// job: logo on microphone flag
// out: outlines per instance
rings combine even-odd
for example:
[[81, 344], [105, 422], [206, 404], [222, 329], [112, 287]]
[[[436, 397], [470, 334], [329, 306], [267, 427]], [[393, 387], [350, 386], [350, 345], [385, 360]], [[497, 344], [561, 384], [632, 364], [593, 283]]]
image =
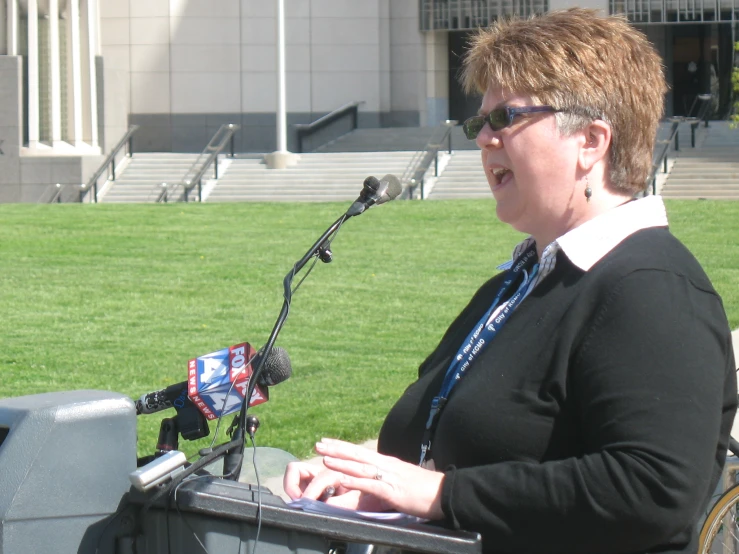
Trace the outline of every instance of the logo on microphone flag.
[[[188, 365], [188, 395], [190, 399], [206, 417], [210, 420], [238, 411], [242, 405], [253, 371], [250, 361], [254, 358], [256, 351], [249, 343], [242, 343], [189, 360]], [[254, 389], [249, 405], [253, 406], [266, 402], [268, 398], [268, 391], [257, 385]]]

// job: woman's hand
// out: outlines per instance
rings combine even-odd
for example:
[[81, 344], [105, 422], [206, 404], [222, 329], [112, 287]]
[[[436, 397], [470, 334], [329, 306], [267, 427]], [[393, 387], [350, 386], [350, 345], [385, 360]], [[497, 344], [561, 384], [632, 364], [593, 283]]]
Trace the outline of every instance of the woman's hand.
[[[321, 492], [330, 486], [334, 487], [337, 495], [328, 502], [337, 505], [344, 505], [341, 496], [350, 495], [349, 491], [356, 491], [347, 500], [356, 498], [358, 509], [386, 510], [391, 509], [431, 520], [444, 518], [441, 506], [441, 490], [445, 474], [426, 469], [346, 442], [333, 439], [322, 439], [316, 446], [316, 451], [324, 456], [323, 463], [329, 471], [318, 473], [305, 468], [302, 481], [310, 480], [310, 484], [302, 488], [303, 494], [312, 498], [319, 498]], [[286, 472], [285, 489], [288, 494], [288, 476]], [[313, 478], [307, 479], [311, 472]]]
[[283, 487], [286, 494], [292, 499], [305, 498], [324, 501], [328, 504], [354, 510], [373, 511], [384, 511], [388, 509], [380, 500], [357, 491], [351, 490], [341, 485], [343, 474], [304, 462], [289, 462], [283, 480]]
[[341, 474], [310, 463], [302, 462], [290, 462], [287, 466], [283, 481], [284, 492], [292, 499], [305, 498], [316, 500], [324, 500], [335, 495], [349, 492], [341, 489]]

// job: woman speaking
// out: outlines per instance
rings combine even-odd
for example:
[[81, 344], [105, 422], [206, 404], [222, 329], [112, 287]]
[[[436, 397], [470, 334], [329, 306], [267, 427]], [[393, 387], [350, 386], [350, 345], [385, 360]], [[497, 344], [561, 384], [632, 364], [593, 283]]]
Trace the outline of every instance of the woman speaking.
[[666, 87], [659, 56], [643, 35], [619, 17], [600, 17], [595, 11], [577, 8], [530, 18], [499, 21], [475, 35], [465, 59], [463, 85], [484, 95], [478, 115], [464, 122], [464, 133], [480, 147], [482, 166], [496, 202], [497, 218], [529, 236], [513, 249], [512, 260], [478, 290], [419, 369], [418, 380], [409, 386], [389, 413], [380, 433], [377, 453], [340, 441], [325, 439], [316, 445], [326, 469], [300, 463], [290, 464], [285, 476], [285, 491], [292, 497], [318, 498], [333, 487], [330, 504], [367, 510], [397, 510], [481, 534], [485, 553], [684, 553], [696, 551], [697, 524], [720, 476], [736, 406], [736, 380], [730, 333], [722, 302], [698, 262], [670, 232], [664, 206], [658, 195], [635, 199], [646, 187]]

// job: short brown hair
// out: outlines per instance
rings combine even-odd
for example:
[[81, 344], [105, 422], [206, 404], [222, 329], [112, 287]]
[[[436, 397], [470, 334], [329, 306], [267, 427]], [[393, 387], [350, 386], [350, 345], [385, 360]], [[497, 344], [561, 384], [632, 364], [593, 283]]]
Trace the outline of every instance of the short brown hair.
[[636, 193], [645, 189], [651, 168], [656, 131], [664, 110], [664, 95], [667, 90], [660, 56], [644, 35], [619, 16], [600, 17], [595, 9], [571, 8], [525, 19], [516, 17], [496, 21], [490, 27], [479, 30], [473, 37], [464, 61], [462, 82], [467, 92], [478, 91], [482, 93], [491, 85], [509, 93], [531, 96], [535, 101], [551, 105], [566, 112], [557, 114], [558, 130], [565, 135], [581, 130], [594, 119], [600, 119], [611, 125], [612, 135], [609, 156], [609, 172], [611, 184], [617, 190]]

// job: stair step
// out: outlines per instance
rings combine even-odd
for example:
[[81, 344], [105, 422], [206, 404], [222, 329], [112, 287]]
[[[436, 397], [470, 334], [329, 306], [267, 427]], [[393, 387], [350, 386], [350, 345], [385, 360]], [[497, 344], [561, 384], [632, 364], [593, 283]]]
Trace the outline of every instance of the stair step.
[[321, 195], [291, 194], [279, 195], [265, 194], [223, 195], [224, 196], [211, 194], [208, 199], [208, 203], [217, 202], [240, 202], [244, 201], [259, 202], [282, 201], [287, 202], [326, 202], [345, 201], [349, 202], [356, 198], [356, 193], [353, 195]]
[[[268, 170], [260, 156], [235, 157], [219, 167], [220, 179], [207, 200], [212, 202], [257, 201], [346, 201], [355, 198], [362, 182], [369, 174], [378, 178], [386, 174], [402, 175], [420, 147], [427, 142], [433, 129], [427, 128], [361, 130], [344, 136], [319, 152], [302, 154], [297, 165], [281, 170]], [[669, 154], [674, 163], [663, 190], [664, 195], [673, 198], [713, 198], [739, 199], [739, 130], [731, 131], [721, 122], [712, 122], [708, 129], [700, 128], [696, 137], [697, 148], [690, 148], [690, 127], [682, 125], [679, 134], [682, 150]], [[161, 191], [160, 184], [164, 182], [177, 184], [198, 158], [196, 154], [149, 153], [134, 154], [103, 201], [113, 202], [150, 201]], [[463, 138], [459, 126], [452, 129], [454, 152], [430, 193], [429, 199], [466, 198], [492, 199], [487, 180], [481, 167], [479, 151], [474, 143]], [[657, 134], [662, 139], [667, 138], [671, 126], [663, 122]], [[207, 178], [213, 177], [213, 170], [209, 167]], [[662, 149], [664, 143], [657, 143], [656, 150]], [[387, 148], [382, 152], [376, 152], [378, 147]]]

